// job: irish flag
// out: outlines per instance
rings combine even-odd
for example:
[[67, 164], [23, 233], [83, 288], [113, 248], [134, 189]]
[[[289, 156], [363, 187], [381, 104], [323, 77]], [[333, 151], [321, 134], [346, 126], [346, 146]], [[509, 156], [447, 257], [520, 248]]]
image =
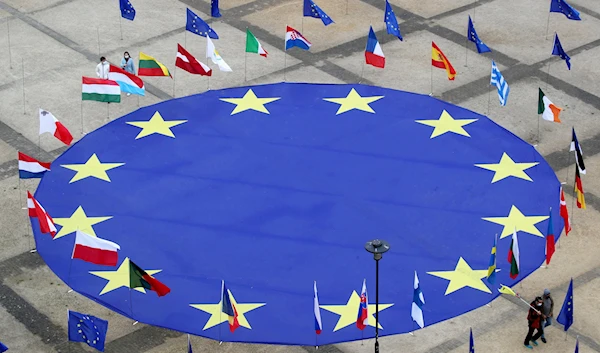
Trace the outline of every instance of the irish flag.
[[511, 243], [508, 254], [508, 261], [511, 265], [510, 272], [510, 276], [512, 279], [516, 279], [520, 271], [520, 255], [517, 236], [516, 229], [513, 234]]
[[76, 239], [72, 255], [72, 259], [80, 259], [84, 261], [100, 265], [112, 266], [116, 266], [118, 261], [118, 251], [121, 247], [117, 244], [103, 239], [98, 238], [77, 230], [76, 233]]
[[268, 54], [257, 39], [252, 33], [249, 29], [247, 29], [246, 46], [246, 52], [259, 54], [260, 56], [267, 57]]
[[559, 115], [562, 109], [553, 104], [547, 97], [541, 89], [539, 89], [538, 112], [538, 114], [542, 114], [543, 119], [549, 121], [560, 123]]
[[82, 77], [82, 100], [90, 100], [94, 101], [120, 103], [121, 99], [121, 89], [118, 83], [114, 81], [96, 78], [86, 77]]
[[159, 62], [154, 58], [141, 52], [140, 51], [139, 61], [138, 76], [167, 76], [172, 77], [169, 71], [166, 66]]

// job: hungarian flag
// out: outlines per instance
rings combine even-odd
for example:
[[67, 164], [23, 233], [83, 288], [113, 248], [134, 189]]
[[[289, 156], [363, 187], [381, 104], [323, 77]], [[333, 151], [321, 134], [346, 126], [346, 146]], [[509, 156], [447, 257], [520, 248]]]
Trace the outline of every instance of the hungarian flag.
[[519, 273], [520, 269], [520, 262], [519, 249], [517, 236], [516, 229], [513, 234], [508, 254], [508, 261], [511, 265], [510, 272], [510, 276], [512, 279], [516, 279]]
[[571, 230], [569, 219], [568, 211], [565, 199], [564, 192], [561, 185], [560, 190], [561, 194], [560, 199], [560, 214], [563, 219], [564, 223], [565, 235], [569, 235], [568, 234]]
[[578, 208], [582, 209], [586, 209], [586, 205], [585, 201], [584, 192], [582, 185], [581, 176], [580, 178], [579, 168], [576, 167], [576, 172], [574, 189], [576, 196], [576, 203]]
[[252, 33], [249, 29], [247, 29], [246, 34], [247, 34], [246, 41], [246, 52], [259, 54], [260, 56], [267, 57], [268, 53], [267, 52], [262, 46], [255, 36]]
[[360, 330], [364, 330], [368, 324], [368, 298], [366, 284], [366, 279], [364, 279], [363, 282], [360, 299], [360, 303], [358, 311], [356, 325]]
[[454, 80], [455, 76], [456, 76], [456, 72], [447, 58], [442, 51], [438, 48], [436, 44], [432, 40], [432, 66], [446, 70], [447, 74], [449, 80]]
[[222, 305], [222, 312], [228, 316], [229, 327], [232, 334], [240, 325], [238, 321], [238, 314], [234, 304], [231, 300], [229, 292], [225, 285], [224, 281], [222, 281], [222, 301], [221, 299]]
[[583, 153], [574, 130], [574, 128], [572, 128], [572, 140], [570, 146], [570, 152], [576, 151], [576, 162], [577, 166], [582, 174], [586, 174], [586, 171], [583, 158]]
[[176, 58], [176, 66], [192, 74], [197, 74], [205, 76], [212, 76], [212, 69], [206, 65], [200, 62], [179, 44], [178, 45], [178, 50]]
[[546, 258], [546, 264], [548, 265], [550, 262], [551, 258], [555, 251], [555, 240], [553, 228], [552, 213], [550, 209], [549, 221], [547, 233], [545, 238], [546, 240], [546, 248], [545, 252]]
[[27, 202], [29, 217], [37, 218], [39, 222], [41, 232], [45, 234], [50, 233], [53, 239], [56, 233], [56, 228], [52, 218], [50, 216], [36, 199], [35, 199], [28, 190], [28, 194]]
[[542, 114], [542, 118], [545, 120], [560, 123], [559, 115], [562, 110], [563, 109], [558, 107], [551, 102], [540, 88], [539, 89], [538, 112], [538, 114]]
[[118, 251], [121, 247], [117, 244], [103, 239], [98, 238], [77, 230], [76, 233], [76, 239], [71, 259], [81, 259], [81, 260], [99, 265], [112, 266], [116, 266], [118, 261]]
[[147, 273], [141, 268], [133, 262], [134, 261], [129, 260], [130, 270], [129, 272], [130, 276], [130, 288], [143, 288], [151, 290], [156, 292], [159, 297], [167, 294], [170, 292], [170, 288]]
[[66, 145], [70, 145], [73, 139], [72, 135], [66, 127], [59, 121], [55, 118], [53, 114], [43, 109], [39, 109], [39, 117], [40, 125], [39, 136], [46, 132], [50, 133]]
[[154, 58], [144, 53], [140, 52], [138, 70], [138, 76], [167, 76], [172, 77], [169, 71], [166, 66], [159, 62]]
[[116, 81], [97, 78], [86, 77], [82, 77], [82, 100], [89, 100], [103, 102], [121, 103], [121, 88]]

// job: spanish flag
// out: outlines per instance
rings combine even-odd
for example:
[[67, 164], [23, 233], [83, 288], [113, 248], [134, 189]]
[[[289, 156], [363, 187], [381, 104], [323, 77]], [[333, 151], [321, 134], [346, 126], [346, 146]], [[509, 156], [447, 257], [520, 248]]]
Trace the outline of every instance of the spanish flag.
[[432, 65], [435, 67], [444, 69], [447, 71], [448, 79], [453, 81], [456, 75], [456, 72], [447, 58], [442, 51], [438, 48], [436, 44], [432, 40]]
[[580, 177], [579, 168], [576, 166], [575, 186], [574, 189], [576, 195], [576, 199], [577, 207], [581, 209], [586, 209], [586, 207], [584, 195], [584, 191], [582, 186], [582, 182]]
[[140, 51], [138, 76], [167, 76], [172, 77], [167, 67], [152, 57], [141, 52]]

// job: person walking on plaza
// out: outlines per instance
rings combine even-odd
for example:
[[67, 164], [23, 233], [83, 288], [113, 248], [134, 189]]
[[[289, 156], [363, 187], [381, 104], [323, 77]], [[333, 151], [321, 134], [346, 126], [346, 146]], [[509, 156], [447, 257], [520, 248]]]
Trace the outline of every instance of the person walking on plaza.
[[554, 303], [550, 293], [550, 289], [544, 289], [543, 295], [542, 314], [543, 315], [541, 329], [542, 327], [542, 334], [541, 339], [543, 343], [547, 342], [545, 335], [545, 327], [550, 326], [552, 323], [553, 311]]
[[104, 79], [108, 79], [109, 69], [109, 63], [103, 55], [100, 59], [100, 63], [96, 66], [96, 73], [99, 78]]
[[[525, 347], [529, 349], [533, 349], [529, 342], [536, 346], [539, 344], [535, 341], [543, 335], [542, 322], [542, 314], [541, 312], [543, 304], [543, 300], [542, 297], [536, 297], [536, 299], [531, 303], [527, 318], [528, 322], [528, 332], [524, 342]], [[536, 329], [538, 331], [534, 334], [533, 334]]]
[[[121, 68], [129, 73], [133, 74], [134, 75], [136, 74], [135, 69], [134, 62], [129, 53], [126, 51], [125, 53], [124, 51], [124, 56], [121, 61]], [[130, 93], [127, 93], [127, 96], [130, 96]]]

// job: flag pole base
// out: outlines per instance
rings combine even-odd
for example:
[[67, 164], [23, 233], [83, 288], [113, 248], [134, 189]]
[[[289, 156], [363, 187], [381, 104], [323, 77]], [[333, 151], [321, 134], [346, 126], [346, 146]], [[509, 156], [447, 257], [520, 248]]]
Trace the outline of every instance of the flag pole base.
[[566, 180], [565, 182], [561, 182], [561, 185], [563, 185], [567, 184]]
[[414, 336], [414, 333], [413, 332], [409, 332], [409, 335]]
[[139, 321], [135, 321], [132, 325], [134, 325], [138, 324]]
[[36, 249], [32, 249], [28, 252], [32, 253], [36, 253], [38, 251]]
[[20, 208], [23, 210], [27, 210], [29, 208], [25, 207]]
[[219, 345], [222, 345], [223, 341], [219, 341]]
[[69, 293], [73, 292], [72, 288], [71, 290], [70, 288], [67, 293]]

